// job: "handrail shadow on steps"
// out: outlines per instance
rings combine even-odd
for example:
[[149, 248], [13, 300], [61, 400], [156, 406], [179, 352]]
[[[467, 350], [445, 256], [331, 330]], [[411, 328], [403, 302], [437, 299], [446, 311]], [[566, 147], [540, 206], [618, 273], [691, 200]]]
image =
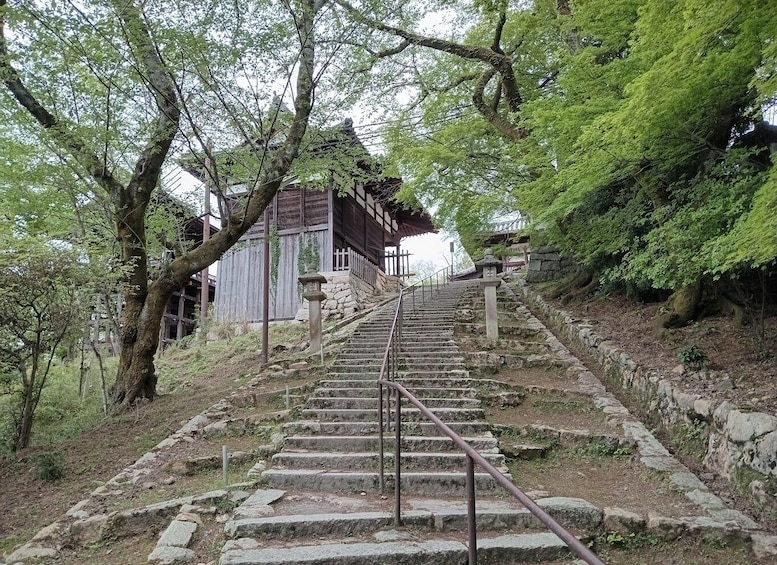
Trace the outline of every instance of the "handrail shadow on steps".
[[[379, 456], [379, 483], [381, 494], [385, 493], [384, 459], [384, 433], [390, 421], [390, 407], [389, 396], [384, 393], [384, 388], [392, 389], [394, 398], [394, 426], [395, 430], [394, 477], [395, 500], [394, 505], [394, 522], [397, 527], [401, 525], [401, 402], [403, 397], [413, 405], [445, 435], [451, 439], [466, 455], [466, 489], [468, 513], [468, 565], [477, 565], [477, 543], [475, 487], [475, 464], [479, 465], [501, 486], [517, 499], [568, 546], [571, 551], [590, 565], [604, 565], [602, 561], [575, 536], [556, 521], [490, 463], [403, 386], [395, 381], [402, 336], [405, 294], [412, 293], [412, 310], [416, 309], [416, 292], [420, 287], [422, 304], [439, 292], [441, 276], [447, 276], [448, 269], [444, 269], [400, 292], [384, 355], [378, 382]], [[442, 283], [444, 287], [449, 281], [446, 277]], [[387, 416], [384, 418], [384, 403]]]

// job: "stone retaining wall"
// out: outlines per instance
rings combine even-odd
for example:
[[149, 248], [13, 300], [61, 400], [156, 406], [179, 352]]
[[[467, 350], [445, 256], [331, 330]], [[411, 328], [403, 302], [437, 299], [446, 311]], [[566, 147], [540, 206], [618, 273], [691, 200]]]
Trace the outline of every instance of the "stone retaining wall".
[[529, 260], [526, 278], [527, 282], [540, 282], [552, 280], [563, 277], [576, 269], [576, 265], [572, 259], [562, 257], [554, 246], [546, 245], [532, 251]]
[[[397, 293], [401, 283], [399, 279], [378, 271], [376, 283], [374, 286], [353, 275], [350, 271], [332, 271], [320, 273], [328, 280], [322, 286], [322, 291], [328, 297], [322, 301], [322, 319], [335, 319], [348, 318], [376, 301], [377, 296], [387, 293]], [[299, 321], [307, 321], [309, 316], [308, 301], [304, 300], [295, 318]]]
[[567, 312], [556, 310], [519, 279], [516, 286], [527, 305], [546, 319], [549, 325], [569, 338], [598, 361], [610, 380], [636, 396], [650, 415], [656, 417], [670, 433], [684, 426], [692, 425], [706, 433], [706, 452], [703, 463], [709, 468], [730, 480], [736, 479], [740, 486], [747, 488], [756, 501], [777, 512], [775, 493], [777, 486], [777, 417], [765, 413], [740, 411], [735, 404], [725, 400], [720, 402], [682, 391], [677, 384], [659, 374], [636, 364], [624, 351], [595, 333], [590, 324], [573, 318]]

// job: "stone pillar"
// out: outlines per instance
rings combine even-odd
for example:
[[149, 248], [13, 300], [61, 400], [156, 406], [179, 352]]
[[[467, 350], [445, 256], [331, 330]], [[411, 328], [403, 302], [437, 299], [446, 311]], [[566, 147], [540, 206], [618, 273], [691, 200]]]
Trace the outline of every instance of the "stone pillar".
[[497, 276], [497, 267], [502, 262], [494, 257], [491, 249], [487, 248], [483, 259], [475, 263], [478, 270], [482, 269], [483, 277], [480, 284], [484, 291], [485, 298], [486, 332], [487, 338], [494, 341], [498, 340], [498, 316], [496, 290], [502, 281]]
[[310, 349], [310, 353], [319, 353], [321, 349], [322, 325], [322, 314], [321, 301], [326, 298], [326, 294], [321, 291], [321, 284], [328, 282], [325, 276], [315, 272], [309, 272], [297, 278], [302, 285], [304, 290], [302, 296], [308, 300], [309, 306]]

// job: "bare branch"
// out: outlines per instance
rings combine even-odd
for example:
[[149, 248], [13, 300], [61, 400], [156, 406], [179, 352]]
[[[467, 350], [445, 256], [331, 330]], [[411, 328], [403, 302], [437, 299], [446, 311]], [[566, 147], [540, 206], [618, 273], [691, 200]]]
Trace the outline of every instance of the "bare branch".
[[515, 140], [520, 140], [527, 136], [528, 132], [524, 128], [517, 127], [504, 118], [485, 102], [484, 97], [484, 92], [488, 82], [496, 75], [496, 70], [490, 69], [483, 72], [480, 77], [475, 86], [472, 98], [475, 107], [486, 119], [490, 123], [499, 131], [511, 138]]

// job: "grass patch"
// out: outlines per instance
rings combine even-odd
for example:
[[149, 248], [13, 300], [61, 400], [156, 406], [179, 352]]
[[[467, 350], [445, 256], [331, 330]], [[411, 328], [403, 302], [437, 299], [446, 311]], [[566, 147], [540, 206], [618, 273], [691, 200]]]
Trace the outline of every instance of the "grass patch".
[[557, 411], [561, 410], [568, 411], [572, 411], [581, 410], [583, 407], [579, 401], [571, 400], [566, 401], [542, 399], [538, 399], [532, 402], [532, 406], [541, 411]]
[[688, 422], [683, 421], [672, 427], [670, 434], [670, 438], [675, 447], [683, 453], [700, 461], [703, 459], [707, 451], [708, 429], [708, 424], [702, 421]]

